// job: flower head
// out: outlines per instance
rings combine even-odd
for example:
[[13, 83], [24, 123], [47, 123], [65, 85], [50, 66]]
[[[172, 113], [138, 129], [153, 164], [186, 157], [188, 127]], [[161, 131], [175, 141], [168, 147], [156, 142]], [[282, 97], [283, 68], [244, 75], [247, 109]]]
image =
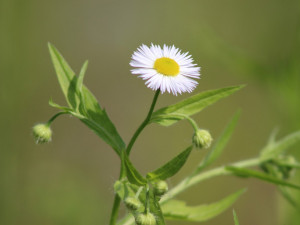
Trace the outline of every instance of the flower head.
[[188, 52], [182, 54], [179, 49], [174, 46], [168, 46], [164, 45], [162, 49], [160, 46], [151, 44], [151, 46], [142, 45], [133, 53], [132, 58], [130, 65], [135, 68], [131, 70], [132, 74], [136, 74], [144, 80], [146, 80], [146, 86], [154, 90], [160, 89], [161, 93], [164, 93], [166, 91], [175, 95], [180, 94], [186, 92], [192, 92], [197, 85], [199, 83], [191, 78], [199, 79], [200, 75], [200, 67], [196, 67], [198, 64], [193, 64], [193, 60], [189, 54], [188, 56]]
[[202, 129], [198, 129], [195, 133], [193, 137], [193, 143], [195, 146], [196, 147], [200, 149], [205, 148], [205, 149], [209, 148], [211, 144], [213, 139], [212, 138], [210, 133], [206, 130]]
[[138, 225], [156, 225], [156, 221], [155, 217], [152, 213], [148, 212], [144, 214], [141, 214], [143, 213], [137, 215], [136, 219], [135, 217], [136, 223]]
[[52, 133], [52, 132], [49, 125], [47, 124], [42, 123], [35, 125], [33, 128], [33, 135], [35, 140], [37, 144], [46, 143], [51, 141]]

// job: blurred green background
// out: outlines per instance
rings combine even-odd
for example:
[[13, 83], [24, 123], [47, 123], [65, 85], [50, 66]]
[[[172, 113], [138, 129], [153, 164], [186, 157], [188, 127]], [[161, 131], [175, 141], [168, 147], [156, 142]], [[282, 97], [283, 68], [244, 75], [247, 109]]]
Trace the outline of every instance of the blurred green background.
[[[113, 151], [101, 140], [78, 120], [67, 116], [59, 117], [52, 127], [54, 134], [52, 143], [44, 145], [35, 145], [31, 133], [31, 128], [35, 123], [46, 121], [57, 111], [47, 105], [50, 97], [59, 104], [65, 104], [47, 49], [47, 42], [54, 43], [77, 73], [85, 59], [89, 59], [89, 67], [85, 79], [85, 83], [107, 111], [126, 143], [146, 114], [154, 92], [146, 88], [143, 81], [130, 74], [129, 62], [132, 53], [140, 44], [173, 44], [184, 51], [189, 51], [202, 69], [200, 83], [194, 94], [205, 90], [240, 84], [247, 84], [246, 88], [229, 98], [221, 101], [194, 117], [203, 128], [209, 129], [215, 138], [219, 135], [224, 126], [237, 109], [242, 109], [242, 115], [232, 140], [216, 166], [231, 162], [256, 156], [264, 145], [273, 128], [280, 127], [280, 137], [300, 128], [300, 60], [300, 0], [257, 0], [249, 1], [227, 0], [208, 1], [200, 0], [181, 1], [175, 0], [155, 1], [77, 0], [44, 1], [38, 0], [0, 0], [0, 99], [1, 103], [0, 158], [0, 225], [83, 225], [108, 224], [113, 198], [113, 184], [119, 174], [119, 160]], [[299, 213], [281, 198], [273, 185], [252, 179], [243, 180], [233, 177], [221, 177], [194, 187], [179, 196], [190, 204], [209, 203], [224, 197], [242, 187], [248, 187], [248, 191], [234, 205], [241, 224], [246, 225], [260, 224], [269, 225], [298, 225], [300, 221]], [[146, 172], [156, 168], [189, 145], [193, 132], [187, 123], [181, 122], [168, 129], [151, 124], [142, 134], [133, 149], [132, 160], [141, 171]], [[184, 169], [169, 181], [171, 188], [194, 168], [204, 155], [205, 151], [193, 153]], [[232, 211], [228, 210], [217, 218], [203, 223], [208, 225], [233, 224]], [[158, 108], [176, 102], [191, 95], [186, 94], [177, 97], [164, 93], [158, 100]], [[169, 222], [168, 224], [193, 224], [181, 222]], [[297, 146], [293, 151], [300, 159]], [[292, 181], [299, 184], [299, 175]], [[294, 193], [300, 200], [300, 193]]]

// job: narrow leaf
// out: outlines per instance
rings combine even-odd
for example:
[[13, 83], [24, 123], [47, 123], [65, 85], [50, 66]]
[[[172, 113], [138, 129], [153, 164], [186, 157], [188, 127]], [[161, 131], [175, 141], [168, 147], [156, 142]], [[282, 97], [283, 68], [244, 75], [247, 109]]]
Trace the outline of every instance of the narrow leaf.
[[300, 209], [299, 206], [300, 205], [296, 202], [294, 196], [293, 198], [289, 192], [290, 191], [286, 189], [288, 188], [281, 186], [278, 187], [278, 188], [282, 196], [294, 207], [298, 209]]
[[143, 177], [133, 165], [130, 161], [127, 155], [124, 150], [123, 150], [121, 154], [122, 156], [121, 158], [125, 166], [126, 170], [127, 177], [130, 183], [140, 186], [143, 186], [147, 184], [147, 180]]
[[[280, 185], [279, 184], [278, 189], [281, 194], [293, 207], [298, 208], [298, 204], [290, 194], [288, 188], [284, 186]], [[278, 170], [272, 166], [266, 165], [267, 167], [267, 172], [271, 174], [273, 176], [279, 178], [281, 178], [282, 174], [280, 172], [278, 175]], [[278, 163], [278, 161], [275, 162]]]
[[56, 48], [49, 43], [48, 45], [51, 57], [57, 76], [59, 82], [61, 87], [69, 106], [74, 109], [76, 109], [76, 107], [79, 103], [79, 99], [77, 95], [76, 94], [76, 89], [75, 85], [74, 78], [76, 78], [75, 74], [64, 58], [62, 56], [57, 50]]
[[62, 106], [58, 105], [60, 104], [54, 103], [52, 99], [49, 100], [49, 105], [55, 108], [65, 111], [71, 111], [69, 112], [74, 111], [72, 109], [67, 107]]
[[[275, 143], [276, 137], [279, 131], [279, 128], [274, 128], [276, 129], [272, 129], [274, 130], [272, 131], [268, 140], [268, 145], [271, 145]], [[264, 149], [267, 150], [267, 148]]]
[[88, 60], [87, 62], [86, 60], [82, 67], [79, 74], [76, 85], [76, 89], [77, 93], [81, 93], [82, 92], [83, 82], [84, 76], [87, 69], [88, 64]]
[[127, 182], [117, 181], [116, 181], [114, 185], [114, 190], [119, 196], [122, 200], [124, 200], [128, 197], [132, 197], [135, 196], [136, 191], [138, 188], [138, 187]]
[[280, 179], [273, 176], [271, 176], [261, 172], [237, 167], [228, 166], [227, 165], [226, 170], [233, 172], [235, 175], [245, 177], [252, 177], [272, 183], [276, 184], [277, 185], [281, 185], [297, 189], [300, 189], [300, 186], [290, 183]]
[[166, 203], [162, 206], [162, 210], [165, 217], [165, 219], [174, 220], [182, 220], [187, 221], [200, 222], [208, 220], [215, 217], [224, 211], [232, 205], [238, 198], [241, 194], [245, 192], [245, 188], [236, 192], [217, 202], [210, 204], [206, 205], [192, 206], [187, 206], [185, 202], [176, 200], [171, 200]]
[[[153, 192], [153, 189], [150, 189], [149, 192], [149, 202], [150, 210], [154, 215], [156, 219], [156, 225], [165, 225], [165, 221], [164, 218], [159, 202], [159, 198], [156, 197]], [[145, 200], [146, 202], [146, 199]]]
[[233, 132], [235, 128], [240, 115], [240, 111], [238, 111], [233, 117], [230, 122], [229, 122], [219, 138], [218, 139], [213, 146], [211, 150], [204, 159], [196, 170], [195, 174], [196, 173], [200, 172], [203, 169], [211, 164], [220, 156], [228, 142], [231, 137]]
[[[125, 144], [118, 133], [115, 127], [107, 115], [105, 111], [100, 106], [98, 102], [94, 96], [82, 83], [83, 78], [85, 71], [87, 67], [87, 61], [83, 66], [78, 79], [77, 78], [72, 70], [61, 54], [57, 50], [54, 46], [49, 43], [49, 49], [50, 53], [57, 75], [60, 85], [67, 101], [70, 107], [75, 111], [74, 115], [87, 125], [89, 127], [100, 137], [107, 143], [119, 154], [121, 150], [125, 148]], [[84, 107], [82, 106], [84, 103]]]
[[239, 223], [237, 215], [235, 211], [236, 210], [233, 210], [233, 214], [234, 220], [235, 225], [239, 225]]
[[87, 69], [88, 64], [88, 60], [87, 62], [86, 60], [82, 67], [79, 74], [76, 84], [76, 93], [79, 97], [80, 98], [80, 102], [77, 107], [77, 111], [84, 115], [87, 115], [87, 113], [84, 95], [83, 92], [83, 81], [85, 73]]
[[191, 150], [194, 148], [191, 146], [189, 147], [174, 158], [161, 167], [154, 171], [147, 174], [148, 181], [149, 180], [164, 180], [176, 174], [182, 167], [185, 163], [191, 152]]
[[224, 88], [213, 90], [206, 91], [193, 96], [173, 105], [162, 108], [158, 110], [152, 114], [151, 122], [157, 123], [164, 126], [168, 126], [171, 125], [177, 121], [183, 119], [181, 118], [173, 118], [170, 120], [166, 118], [162, 119], [161, 116], [174, 113], [189, 115], [189, 116], [199, 112], [203, 109], [219, 100], [228, 96], [232, 94], [243, 87], [245, 86], [243, 85], [239, 85], [241, 86], [236, 86]]
[[273, 158], [279, 155], [289, 148], [290, 147], [300, 141], [300, 131], [299, 131], [292, 133], [278, 141], [274, 142], [270, 142], [262, 151], [260, 158], [265, 161]]

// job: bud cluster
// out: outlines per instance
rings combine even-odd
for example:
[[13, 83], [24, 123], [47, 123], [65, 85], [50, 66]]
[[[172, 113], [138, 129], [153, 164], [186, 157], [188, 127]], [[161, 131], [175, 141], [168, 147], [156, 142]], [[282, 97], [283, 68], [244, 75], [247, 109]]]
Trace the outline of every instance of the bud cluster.
[[281, 155], [276, 158], [269, 161], [265, 162], [261, 165], [261, 167], [266, 173], [270, 173], [277, 176], [278, 178], [285, 179], [289, 179], [293, 174], [295, 170], [292, 166], [292, 165], [297, 163], [296, 159], [293, 156], [289, 155], [287, 156]]

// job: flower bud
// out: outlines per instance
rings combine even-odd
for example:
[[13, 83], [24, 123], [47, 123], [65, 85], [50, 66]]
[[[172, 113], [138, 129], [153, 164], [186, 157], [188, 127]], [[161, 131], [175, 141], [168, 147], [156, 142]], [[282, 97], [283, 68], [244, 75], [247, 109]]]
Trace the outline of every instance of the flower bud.
[[[279, 158], [281, 162], [278, 163], [278, 168], [279, 170], [282, 174], [283, 179], [287, 179], [291, 178], [294, 174], [296, 169], [291, 166], [289, 166], [297, 163], [297, 161], [294, 156], [289, 155], [287, 156], [283, 156], [279, 157]], [[284, 165], [280, 165], [281, 163], [286, 164]], [[276, 164], [276, 159], [275, 162]]]
[[153, 214], [148, 212], [149, 213], [142, 214], [138, 214], [136, 217], [136, 224], [139, 225], [156, 225], [156, 220]]
[[125, 204], [128, 209], [135, 211], [141, 206], [141, 202], [136, 198], [132, 197], [127, 197], [124, 201]]
[[155, 194], [159, 196], [161, 196], [165, 194], [168, 190], [168, 186], [167, 182], [166, 182], [162, 180], [158, 181], [153, 184], [153, 189]]
[[195, 133], [193, 137], [193, 143], [195, 146], [196, 147], [200, 149], [205, 148], [205, 149], [210, 147], [212, 140], [212, 138], [210, 134], [207, 130], [202, 129], [198, 129]]
[[34, 138], [37, 144], [51, 142], [52, 132], [49, 125], [47, 124], [38, 124], [33, 127], [33, 132]]

